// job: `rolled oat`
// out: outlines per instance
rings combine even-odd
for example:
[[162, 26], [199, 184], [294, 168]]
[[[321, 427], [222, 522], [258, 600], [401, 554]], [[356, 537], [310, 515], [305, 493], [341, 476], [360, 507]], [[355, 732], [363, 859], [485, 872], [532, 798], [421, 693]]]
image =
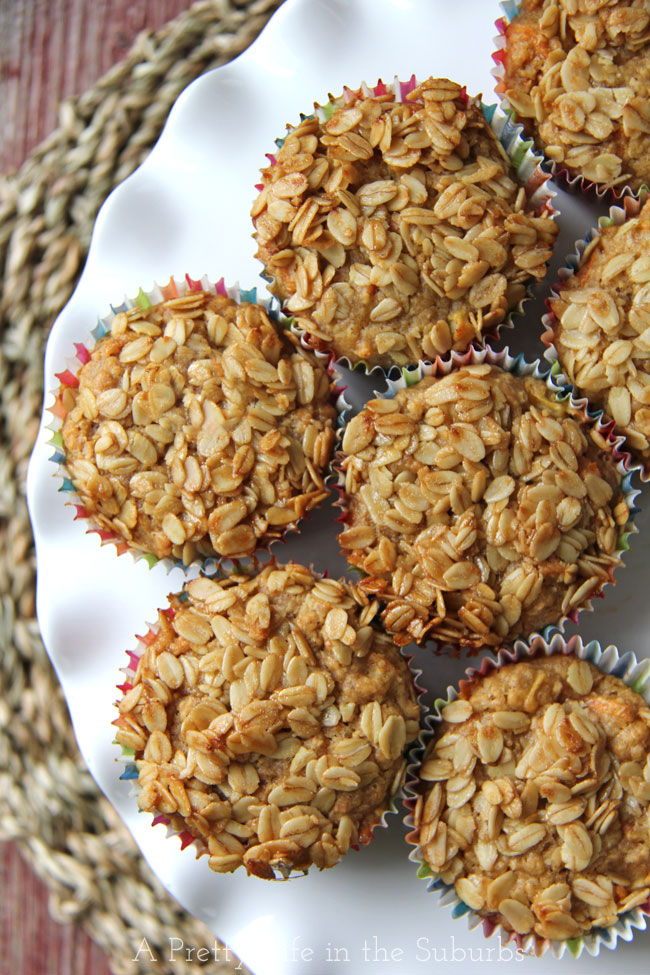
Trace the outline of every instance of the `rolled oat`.
[[650, 148], [650, 107], [647, 96], [650, 73], [650, 11], [645, 0], [522, 0], [519, 11], [505, 28], [504, 75], [498, 87], [522, 123], [550, 159], [573, 176], [579, 175], [605, 188], [627, 184], [637, 191], [650, 175], [648, 152]]
[[383, 603], [382, 622], [400, 644], [428, 639], [474, 647], [497, 645], [555, 622], [601, 591], [619, 560], [616, 539], [629, 517], [616, 466], [600, 435], [568, 401], [559, 402], [541, 379], [517, 376], [486, 363], [455, 368], [443, 378], [427, 377], [389, 399], [373, 399], [347, 424], [342, 443], [345, 454], [340, 463], [347, 523], [338, 540], [349, 562], [366, 573], [358, 585]]
[[614, 420], [632, 454], [650, 471], [650, 257], [647, 252], [650, 239], [650, 201], [643, 206], [638, 215], [620, 224], [605, 227], [587, 247], [577, 273], [566, 280], [557, 297], [551, 300], [553, 341], [562, 370], [573, 385]]
[[469, 98], [462, 87], [446, 79], [429, 79], [411, 91], [402, 103], [388, 90], [368, 96], [360, 89], [335, 101], [330, 117], [310, 116], [289, 132], [272, 165], [262, 172], [263, 187], [252, 209], [258, 251], [272, 287], [314, 347], [334, 350], [336, 355], [386, 368], [433, 358], [452, 349], [464, 350], [472, 340], [495, 328], [523, 298], [527, 281], [542, 278], [558, 230], [549, 214], [536, 212], [515, 176], [511, 163], [484, 117], [478, 99]]
[[[501, 666], [488, 674], [461, 684], [460, 698], [447, 706], [420, 768], [413, 840], [419, 844], [422, 859], [445, 884], [453, 885], [459, 898], [476, 912], [520, 935], [535, 934], [544, 939], [561, 940], [577, 937], [593, 928], [606, 928], [631, 908], [650, 900], [650, 784], [650, 710], [643, 699], [618, 679], [571, 655], [557, 655]], [[480, 744], [486, 735], [491, 740], [496, 730], [504, 743], [500, 751], [486, 756]], [[448, 708], [459, 716], [461, 705], [467, 718], [450, 723], [445, 714]], [[505, 727], [504, 715], [514, 715], [513, 727]], [[441, 776], [442, 765], [450, 771]]]
[[271, 320], [260, 305], [236, 302], [219, 294], [194, 292], [145, 308], [136, 306], [113, 317], [110, 332], [98, 341], [78, 375], [78, 385], [62, 387], [60, 398], [66, 415], [62, 432], [68, 472], [91, 521], [126, 541], [129, 548], [190, 563], [196, 558], [245, 556], [276, 539], [327, 496], [322, 474], [327, 465], [335, 437], [336, 412], [331, 400], [332, 385], [326, 368], [288, 332]]
[[288, 876], [312, 865], [331, 868], [352, 844], [367, 843], [401, 783], [405, 766], [404, 749], [419, 731], [419, 710], [409, 667], [391, 640], [372, 626], [378, 605], [348, 582], [319, 578], [302, 565], [269, 563], [251, 576], [240, 573], [214, 579], [200, 577], [186, 584], [183, 594], [171, 596], [169, 609], [161, 611], [119, 707], [116, 740], [134, 751], [139, 774], [139, 808], [166, 816], [175, 830], [189, 830], [208, 850], [210, 868], [223, 874], [243, 865], [249, 873], [265, 878]]

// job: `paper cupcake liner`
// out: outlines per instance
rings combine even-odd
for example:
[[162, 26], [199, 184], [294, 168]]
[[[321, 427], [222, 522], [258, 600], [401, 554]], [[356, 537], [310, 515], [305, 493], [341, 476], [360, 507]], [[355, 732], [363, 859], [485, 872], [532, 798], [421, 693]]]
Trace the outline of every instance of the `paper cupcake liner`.
[[[415, 746], [411, 744], [405, 756], [402, 768], [393, 781], [393, 791], [385, 798], [385, 807], [366, 835], [350, 848], [356, 852], [373, 841], [376, 830], [388, 827], [387, 817], [398, 813], [407, 796], [406, 781], [410, 751]], [[135, 647], [126, 651], [127, 664], [118, 670], [125, 676], [123, 681], [115, 686], [123, 697], [131, 688], [140, 658], [148, 646], [155, 640], [159, 630], [157, 622], [145, 622], [146, 632], [142, 635], [135, 635]], [[195, 837], [189, 830], [175, 829], [170, 815], [143, 813], [151, 816], [151, 827], [165, 825], [167, 838], [178, 837], [181, 851], [193, 846], [196, 859], [209, 854], [208, 848], [200, 837]], [[125, 746], [113, 740], [120, 753], [114, 760], [124, 767], [118, 779], [131, 783], [129, 796], [135, 803], [140, 790], [134, 749]], [[209, 578], [217, 580], [236, 574], [253, 575], [263, 564], [253, 556], [245, 566], [237, 560], [223, 560]], [[423, 671], [413, 666], [413, 655], [399, 650], [408, 667], [420, 710], [420, 730], [415, 744], [422, 747], [422, 728], [425, 710], [423, 699], [426, 689], [419, 683]], [[303, 869], [273, 866], [274, 880], [292, 880], [305, 876], [317, 867]], [[310, 565], [309, 569], [316, 576], [327, 578], [328, 572], [320, 572]], [[173, 611], [167, 606], [160, 611], [168, 615]], [[120, 720], [120, 716], [111, 723], [119, 728]], [[180, 592], [185, 593], [185, 585]], [[114, 705], [119, 706], [119, 699]]]
[[[556, 193], [549, 183], [549, 174], [542, 168], [543, 156], [534, 151], [533, 141], [522, 138], [522, 126], [513, 123], [513, 119], [496, 104], [486, 105], [478, 98], [467, 96], [469, 101], [479, 104], [485, 118], [510, 160], [519, 182], [523, 186], [529, 203], [534, 204], [536, 216], [547, 215], [556, 216], [558, 212], [553, 203]], [[323, 122], [329, 119], [336, 107], [350, 101], [360, 90], [367, 99], [391, 91], [400, 102], [406, 101], [406, 97], [419, 84], [413, 74], [407, 82], [400, 81], [396, 75], [391, 85], [385, 85], [380, 79], [374, 88], [363, 81], [357, 90], [346, 88], [341, 96], [322, 105], [314, 102], [314, 112], [301, 116], [302, 120], [316, 115]], [[388, 375], [403, 368], [395, 365], [387, 370], [378, 365], [370, 366], [364, 359], [353, 363], [345, 355], [337, 357], [333, 351], [323, 349], [323, 344], [299, 327], [294, 316], [289, 312], [284, 312], [288, 317], [292, 330], [300, 339], [304, 346], [321, 356], [332, 359], [335, 364], [366, 375]], [[526, 294], [498, 325], [491, 327], [471, 344], [481, 347], [488, 341], [496, 341], [503, 329], [515, 328], [514, 318], [524, 314], [524, 306], [534, 295], [538, 282], [531, 280], [526, 287]], [[280, 149], [286, 136], [274, 140]], [[272, 165], [277, 161], [272, 154], [267, 154], [267, 158]], [[267, 282], [273, 280], [263, 271], [260, 276]], [[257, 184], [255, 189], [262, 190], [262, 184]]]
[[[520, 354], [513, 356], [507, 348], [497, 351], [489, 347], [478, 349], [472, 347], [463, 353], [453, 352], [432, 362], [421, 361], [417, 366], [402, 368], [398, 377], [386, 377], [386, 391], [376, 391], [376, 397], [391, 399], [400, 391], [415, 385], [427, 376], [444, 377], [460, 367], [486, 363], [503, 369], [517, 376], [530, 376], [543, 381], [558, 401], [569, 400], [571, 407], [577, 410], [602, 438], [602, 446], [611, 452], [620, 480], [621, 491], [629, 513], [628, 521], [619, 534], [614, 554], [618, 559], [617, 564], [609, 569], [608, 578], [590, 598], [541, 630], [546, 639], [556, 630], [563, 632], [568, 622], [576, 623], [581, 612], [594, 610], [593, 599], [604, 597], [606, 585], [615, 585], [614, 572], [624, 564], [622, 554], [630, 549], [629, 538], [638, 531], [633, 517], [640, 511], [634, 502], [641, 490], [634, 484], [634, 476], [640, 469], [625, 450], [625, 438], [616, 432], [614, 423], [603, 416], [602, 411], [592, 409], [587, 399], [575, 397], [571, 386], [564, 381], [564, 377], [555, 373], [539, 359], [529, 362]], [[345, 475], [340, 466], [344, 455], [339, 450], [333, 463], [338, 476], [335, 487], [338, 495], [337, 504], [341, 510], [340, 523], [345, 524], [347, 520], [347, 494], [345, 490]], [[459, 650], [432, 638], [427, 644], [435, 648], [435, 652]], [[479, 653], [461, 644], [460, 650], [466, 650], [470, 656]], [[361, 575], [362, 571], [355, 567], [353, 571]]]
[[[629, 195], [620, 200], [620, 204], [609, 208], [609, 214], [600, 217], [597, 226], [590, 228], [583, 239], [576, 239], [573, 252], [565, 258], [565, 266], [558, 269], [558, 281], [551, 286], [551, 297], [546, 299], [547, 313], [542, 316], [542, 324], [544, 328], [541, 340], [545, 347], [544, 357], [550, 365], [553, 379], [574, 394], [581, 396], [580, 390], [574, 385], [563, 371], [555, 341], [555, 332], [558, 320], [550, 305], [550, 301], [559, 297], [566, 281], [576, 274], [592, 251], [591, 243], [608, 227], [621, 225], [629, 219], [637, 216], [646, 200], [649, 193], [643, 191], [636, 197]], [[591, 408], [594, 416], [599, 417], [600, 422], [611, 429], [624, 445], [626, 436], [622, 432], [618, 433], [615, 423], [607, 414], [604, 409]], [[641, 480], [645, 482], [650, 481], [650, 457], [644, 463], [636, 462], [631, 453], [629, 463], [638, 469]]]
[[[49, 409], [52, 419], [46, 428], [51, 432], [49, 442], [54, 451], [49, 459], [57, 466], [54, 474], [62, 480], [58, 491], [66, 496], [66, 504], [76, 508], [75, 520], [87, 521], [87, 534], [97, 534], [101, 545], [113, 545], [118, 556], [128, 552], [136, 562], [143, 560], [150, 568], [161, 562], [168, 572], [176, 566], [186, 571], [191, 567], [172, 557], [159, 558], [155, 555], [131, 548], [126, 540], [96, 522], [77, 493], [66, 465], [66, 458], [61, 431], [67, 411], [64, 401], [65, 389], [77, 387], [79, 369], [89, 361], [92, 350], [97, 341], [109, 332], [115, 316], [136, 306], [146, 309], [157, 303], [195, 292], [206, 292], [223, 295], [239, 303], [259, 304], [273, 321], [290, 331], [290, 321], [281, 314], [278, 299], [258, 296], [256, 287], [245, 291], [238, 283], [227, 287], [222, 278], [214, 284], [207, 276], [194, 280], [187, 274], [182, 278], [171, 277], [167, 285], [154, 284], [151, 290], [145, 291], [141, 288], [135, 298], [127, 298], [118, 306], [111, 305], [110, 314], [98, 319], [95, 328], [90, 331], [83, 341], [74, 343], [75, 353], [66, 360], [61, 371], [54, 374], [60, 385], [50, 391], [55, 401]], [[344, 396], [345, 387], [333, 385], [331, 399], [337, 413], [337, 428], [344, 424], [346, 414], [350, 407]], [[254, 554], [269, 553], [271, 545], [284, 541], [292, 534], [300, 534], [301, 524], [309, 516], [307, 511], [296, 527], [285, 529], [279, 537], [259, 546]], [[216, 554], [197, 558], [190, 564], [210, 573], [223, 558]], [[334, 376], [333, 357], [320, 357], [327, 370], [331, 380]], [[321, 475], [327, 487], [332, 462]]]
[[566, 190], [575, 194], [587, 193], [595, 195], [600, 201], [638, 196], [649, 188], [644, 183], [636, 192], [628, 185], [622, 184], [612, 187], [607, 187], [579, 175], [572, 175], [563, 164], [559, 164], [545, 156], [543, 148], [525, 134], [523, 124], [519, 123], [517, 113], [506, 97], [505, 72], [506, 29], [521, 9], [522, 0], [500, 0], [502, 15], [495, 23], [498, 34], [493, 38], [496, 49], [491, 56], [495, 66], [491, 72], [495, 79], [495, 94], [499, 96], [501, 109], [519, 130], [523, 138], [528, 140], [543, 159], [543, 168]]
[[[615, 924], [605, 929], [594, 929], [581, 936], [562, 941], [552, 941], [535, 934], [519, 935], [483, 916], [460, 900], [453, 886], [443, 883], [424, 861], [413, 813], [418, 794], [418, 772], [428, 745], [434, 736], [436, 727], [442, 720], [441, 711], [449, 703], [459, 698], [458, 689], [448, 686], [445, 697], [436, 699], [432, 710], [426, 719], [421, 743], [413, 748], [409, 757], [405, 790], [407, 797], [404, 804], [408, 812], [403, 821], [409, 830], [406, 840], [413, 847], [408, 858], [418, 866], [418, 878], [428, 880], [426, 892], [437, 892], [440, 906], [450, 907], [451, 918], [465, 918], [470, 932], [481, 926], [487, 938], [498, 932], [503, 943], [514, 942], [524, 954], [541, 956], [548, 951], [558, 959], [566, 955], [578, 958], [584, 952], [595, 957], [602, 948], [615, 949], [618, 940], [631, 941], [636, 930], [647, 930], [650, 900], [619, 917]], [[465, 679], [460, 681], [460, 687], [471, 684], [507, 664], [556, 655], [573, 655], [592, 664], [604, 673], [619, 678], [650, 705], [650, 659], [638, 660], [632, 651], [621, 654], [613, 644], [603, 650], [595, 639], [585, 644], [578, 634], [567, 641], [559, 632], [547, 638], [535, 633], [528, 641], [518, 640], [511, 649], [501, 649], [497, 654], [491, 652], [482, 659], [479, 668], [467, 668]]]

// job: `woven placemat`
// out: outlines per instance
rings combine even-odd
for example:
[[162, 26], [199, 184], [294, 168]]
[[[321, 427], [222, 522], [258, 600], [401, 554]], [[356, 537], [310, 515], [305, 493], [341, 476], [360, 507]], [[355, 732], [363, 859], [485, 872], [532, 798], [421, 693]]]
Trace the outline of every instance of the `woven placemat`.
[[[282, 0], [202, 0], [155, 34], [141, 34], [127, 58], [111, 70], [90, 92], [62, 104], [60, 126], [33, 154], [16, 175], [0, 181], [0, 263], [3, 281], [0, 302], [0, 403], [2, 430], [0, 461], [0, 839], [12, 839], [51, 892], [50, 909], [55, 919], [78, 921], [106, 952], [115, 975], [231, 973], [237, 963], [215, 959], [214, 938], [207, 928], [187, 915], [156, 881], [115, 812], [96, 787], [79, 755], [64, 698], [41, 642], [35, 615], [35, 557], [25, 498], [26, 469], [41, 414], [44, 346], [51, 324], [69, 298], [83, 266], [96, 213], [111, 190], [140, 164], [159, 136], [172, 104], [182, 89], [198, 75], [239, 55], [255, 38]], [[170, 938], [179, 938], [190, 948], [210, 948], [206, 964], [187, 962], [179, 955], [170, 963]], [[145, 937], [148, 948], [135, 960]]]

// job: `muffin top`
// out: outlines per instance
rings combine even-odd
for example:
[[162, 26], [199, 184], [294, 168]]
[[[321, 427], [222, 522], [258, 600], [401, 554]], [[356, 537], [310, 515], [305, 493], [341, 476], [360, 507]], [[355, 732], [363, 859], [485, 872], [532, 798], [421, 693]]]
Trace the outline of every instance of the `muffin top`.
[[391, 90], [372, 95], [346, 90], [346, 95], [289, 131], [272, 165], [262, 171], [263, 187], [252, 209], [259, 258], [263, 261], [272, 288], [316, 348], [333, 349], [336, 355], [384, 368], [430, 359], [451, 349], [461, 350], [502, 321], [524, 296], [526, 281], [543, 277], [558, 228], [548, 214], [535, 212], [502, 147], [486, 121], [478, 99], [469, 98], [459, 85], [446, 79], [428, 79], [399, 101]]
[[626, 438], [626, 448], [650, 470], [650, 201], [637, 216], [620, 225], [607, 227], [588, 246], [579, 270], [564, 283], [558, 297], [549, 304], [557, 320], [552, 324], [553, 339], [561, 366], [568, 379], [596, 405], [610, 415]]
[[326, 368], [288, 332], [269, 319], [262, 307], [209, 293], [192, 293], [145, 308], [137, 306], [114, 317], [109, 333], [99, 340], [78, 376], [78, 387], [62, 390], [63, 404], [67, 412], [62, 431], [67, 466], [75, 488], [92, 520], [126, 541], [130, 548], [190, 563], [195, 557], [248, 555], [279, 537], [328, 494], [321, 475], [328, 462], [335, 436], [336, 412], [331, 400], [331, 382]]
[[359, 585], [384, 603], [382, 620], [399, 644], [432, 638], [440, 642], [476, 647], [497, 645], [555, 622], [599, 592], [618, 560], [616, 552], [619, 527], [627, 522], [629, 513], [621, 493], [616, 466], [600, 434], [569, 401], [559, 402], [540, 379], [515, 376], [494, 365], [483, 364], [457, 368], [442, 378], [427, 377], [389, 399], [373, 399], [347, 426], [343, 437], [346, 517], [347, 526], [338, 539], [349, 562], [367, 573]]
[[442, 709], [442, 721], [422, 764], [415, 819], [423, 861], [472, 909], [513, 931], [557, 941], [575, 937], [594, 927], [608, 927], [622, 914], [650, 900], [650, 758], [650, 711], [644, 700], [620, 680], [571, 655], [561, 655], [503, 666], [484, 678], [462, 682], [460, 697]]
[[211, 869], [225, 873], [244, 865], [248, 873], [270, 879], [315, 866], [332, 867], [352, 844], [367, 842], [403, 778], [405, 747], [418, 733], [419, 708], [409, 667], [392, 641], [370, 625], [376, 609], [362, 592], [346, 582], [320, 578], [301, 565], [269, 563], [254, 575], [234, 574], [216, 581], [203, 576], [186, 584], [183, 594], [170, 596], [170, 608], [159, 613], [157, 629], [149, 635], [130, 687], [120, 702], [116, 739], [134, 751], [139, 770], [140, 808], [167, 815], [176, 830], [187, 829], [207, 847]]
[[573, 176], [581, 176], [606, 188], [628, 183], [636, 191], [650, 177], [650, 105], [648, 101], [650, 38], [650, 9], [644, 0], [522, 0], [520, 11], [505, 29], [504, 77], [499, 86], [528, 132], [534, 136], [546, 155]]

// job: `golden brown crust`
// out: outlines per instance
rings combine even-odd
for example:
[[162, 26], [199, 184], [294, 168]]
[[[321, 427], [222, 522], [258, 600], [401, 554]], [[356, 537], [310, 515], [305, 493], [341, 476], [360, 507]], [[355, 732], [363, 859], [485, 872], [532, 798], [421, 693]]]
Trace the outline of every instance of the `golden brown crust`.
[[602, 186], [630, 185], [636, 190], [649, 179], [650, 117], [647, 94], [650, 77], [650, 13], [644, 0], [523, 0], [520, 11], [505, 29], [504, 77], [499, 86], [524, 126], [549, 157], [572, 176], [581, 175]]
[[331, 400], [332, 385], [326, 369], [288, 333], [269, 319], [262, 307], [207, 293], [193, 293], [143, 309], [136, 307], [113, 318], [111, 332], [97, 342], [90, 359], [80, 370], [78, 388], [63, 389], [62, 396], [67, 415], [62, 430], [67, 468], [91, 520], [125, 540], [130, 548], [188, 562], [206, 556], [244, 557], [281, 535], [327, 495], [322, 476], [333, 446], [336, 412]]
[[116, 739], [134, 751], [139, 770], [139, 808], [169, 816], [175, 829], [189, 831], [208, 848], [211, 869], [225, 873], [244, 865], [249, 873], [268, 878], [312, 865], [332, 867], [352, 844], [367, 842], [403, 778], [405, 745], [417, 735], [419, 711], [409, 667], [391, 640], [370, 625], [376, 609], [362, 593], [346, 582], [320, 578], [303, 566], [269, 564], [252, 576], [236, 575], [217, 581], [202, 577], [187, 584], [184, 595], [170, 597], [170, 609], [159, 613], [158, 626], [143, 650], [132, 685], [120, 703]]
[[641, 210], [639, 216], [602, 230], [589, 247], [576, 274], [567, 279], [557, 298], [550, 302], [554, 316], [553, 339], [561, 367], [569, 380], [595, 406], [599, 406], [616, 422], [618, 429], [626, 438], [626, 447], [650, 472], [650, 253], [650, 201]]
[[445, 79], [428, 79], [400, 103], [391, 92], [371, 98], [348, 90], [326, 122], [312, 116], [290, 131], [274, 163], [262, 172], [263, 188], [252, 209], [258, 253], [272, 282], [271, 287], [316, 347], [335, 350], [336, 355], [386, 368], [432, 358], [453, 349], [464, 350], [473, 339], [494, 328], [523, 297], [527, 280], [543, 277], [557, 231], [551, 216], [535, 213], [504, 152], [484, 118], [478, 99], [468, 99], [462, 87]]
[[600, 591], [620, 557], [616, 554], [618, 530], [629, 518], [612, 454], [603, 448], [602, 438], [568, 402], [558, 402], [540, 379], [517, 377], [495, 366], [485, 364], [456, 368], [443, 378], [428, 377], [390, 399], [373, 400], [347, 425], [343, 440], [347, 527], [338, 538], [349, 562], [367, 573], [360, 585], [384, 603], [382, 622], [400, 643], [430, 639], [473, 647], [497, 645], [555, 622]]
[[647, 839], [650, 822], [650, 712], [644, 700], [620, 680], [573, 656], [556, 655], [504, 666], [463, 685], [458, 699], [442, 709], [443, 718], [420, 769], [420, 794], [414, 815], [423, 859], [445, 883], [453, 884], [460, 899], [483, 915], [515, 932], [560, 941], [615, 922], [619, 915], [650, 899], [650, 849]]

